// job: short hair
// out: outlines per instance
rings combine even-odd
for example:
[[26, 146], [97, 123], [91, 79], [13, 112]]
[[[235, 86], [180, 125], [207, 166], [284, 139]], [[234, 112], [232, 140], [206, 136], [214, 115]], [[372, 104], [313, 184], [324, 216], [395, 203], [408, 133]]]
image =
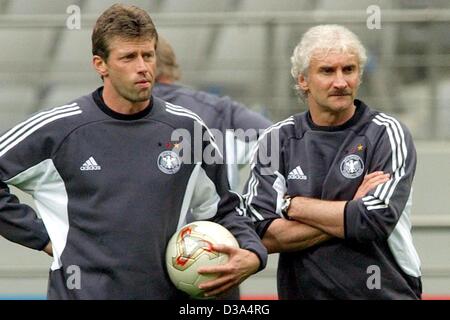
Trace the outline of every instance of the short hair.
[[109, 44], [114, 37], [118, 37], [126, 39], [146, 38], [150, 40], [154, 39], [158, 42], [158, 34], [155, 26], [149, 14], [144, 10], [138, 7], [132, 5], [114, 4], [102, 13], [97, 20], [92, 33], [92, 53], [101, 57], [102, 59], [107, 60], [109, 56], [110, 52]]
[[168, 41], [164, 37], [159, 37], [158, 44], [156, 52], [157, 60], [157, 66], [156, 77], [157, 79], [162, 76], [167, 78], [172, 81], [176, 81], [180, 79], [181, 75], [180, 69], [178, 64], [176, 60], [176, 56], [172, 47]]
[[[360, 77], [362, 76], [367, 59], [366, 51], [359, 39], [352, 31], [343, 26], [330, 24], [331, 25], [320, 25], [310, 28], [303, 36], [301, 40], [295, 48], [291, 57], [291, 74], [294, 78], [296, 82], [300, 74], [307, 76], [307, 72], [310, 65], [311, 57], [318, 51], [325, 51], [325, 53], [332, 51], [349, 52], [355, 54], [358, 58], [359, 61]], [[299, 89], [297, 84], [296, 88]]]

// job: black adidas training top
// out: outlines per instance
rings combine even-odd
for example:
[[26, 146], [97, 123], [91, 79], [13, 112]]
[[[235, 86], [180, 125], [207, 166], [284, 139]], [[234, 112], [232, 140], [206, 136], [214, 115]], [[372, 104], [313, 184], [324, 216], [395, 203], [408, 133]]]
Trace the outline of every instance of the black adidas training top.
[[[229, 187], [224, 166], [219, 164], [208, 164], [202, 161], [181, 164], [177, 141], [170, 139], [175, 129], [183, 128], [193, 136], [190, 143], [194, 144], [194, 129], [199, 126], [203, 132], [207, 130], [198, 116], [184, 108], [167, 104], [154, 96], [147, 108], [135, 115], [125, 115], [114, 112], [102, 103], [101, 88], [92, 94], [81, 97], [69, 104], [36, 114], [0, 136], [0, 234], [12, 241], [38, 250], [43, 249], [51, 238], [54, 257], [49, 278], [48, 299], [173, 299], [185, 297], [169, 280], [165, 267], [165, 247], [172, 234], [185, 223], [194, 220], [212, 220], [225, 226], [235, 235], [241, 247], [255, 252], [261, 260], [261, 269], [266, 265], [267, 253], [254, 230], [250, 219], [244, 215], [243, 204], [238, 196], [228, 191]], [[21, 204], [9, 191], [7, 184], [13, 185], [33, 196], [41, 221], [31, 207]], [[210, 138], [200, 144], [200, 151], [215, 145]], [[80, 286], [70, 277], [75, 269], [80, 271]]]
[[[411, 135], [405, 126], [391, 116], [372, 110], [361, 101], [355, 100], [356, 111], [353, 117], [342, 125], [334, 127], [322, 127], [314, 125], [308, 112], [295, 115], [268, 128], [256, 149], [246, 196], [248, 207], [248, 213], [252, 216], [261, 238], [274, 218], [284, 218], [281, 212], [282, 199], [287, 195], [292, 196], [296, 195], [326, 200], [347, 201], [344, 218], [345, 239], [335, 238], [302, 251], [280, 254], [278, 273], [278, 291], [281, 299], [417, 299], [421, 295], [420, 261], [412, 241], [410, 216], [412, 192], [411, 188], [416, 166], [416, 154]], [[391, 179], [373, 190], [360, 200], [352, 200], [365, 175], [375, 171], [383, 171], [391, 174]]]

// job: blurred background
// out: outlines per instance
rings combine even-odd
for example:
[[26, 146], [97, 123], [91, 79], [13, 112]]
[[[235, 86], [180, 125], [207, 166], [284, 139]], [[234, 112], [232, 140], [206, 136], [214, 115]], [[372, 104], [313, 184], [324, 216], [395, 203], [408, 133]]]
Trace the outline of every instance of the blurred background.
[[[337, 23], [348, 27], [358, 35], [368, 51], [369, 60], [364, 75], [359, 97], [372, 107], [395, 116], [409, 127], [415, 139], [418, 155], [418, 166], [414, 184], [413, 227], [414, 242], [422, 261], [424, 297], [432, 299], [450, 299], [450, 130], [450, 2], [446, 0], [320, 0], [143, 0], [121, 2], [137, 5], [149, 11], [160, 34], [167, 38], [175, 49], [182, 72], [181, 83], [219, 95], [228, 95], [276, 122], [305, 109], [294, 91], [294, 83], [290, 73], [290, 57], [302, 34], [314, 24]], [[0, 133], [41, 109], [61, 105], [100, 86], [101, 82], [91, 66], [91, 31], [98, 15], [116, 1], [98, 0], [0, 0]], [[45, 299], [50, 259], [43, 253], [24, 248], [0, 238], [0, 299]], [[271, 255], [267, 268], [242, 284], [241, 289], [244, 298], [276, 299], [276, 271], [277, 255]], [[19, 192], [20, 199], [32, 205], [32, 199]]]

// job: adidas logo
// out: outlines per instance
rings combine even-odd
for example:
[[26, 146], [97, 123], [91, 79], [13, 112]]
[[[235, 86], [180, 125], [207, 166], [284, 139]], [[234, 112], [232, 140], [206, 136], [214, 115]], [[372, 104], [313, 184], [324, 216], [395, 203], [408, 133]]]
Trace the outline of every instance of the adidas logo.
[[291, 171], [288, 175], [288, 181], [289, 179], [302, 180], [307, 180], [307, 177], [303, 172], [300, 166], [297, 166], [296, 168]]
[[92, 156], [80, 167], [81, 172], [82, 171], [90, 171], [101, 170], [101, 166], [98, 165], [98, 164]]

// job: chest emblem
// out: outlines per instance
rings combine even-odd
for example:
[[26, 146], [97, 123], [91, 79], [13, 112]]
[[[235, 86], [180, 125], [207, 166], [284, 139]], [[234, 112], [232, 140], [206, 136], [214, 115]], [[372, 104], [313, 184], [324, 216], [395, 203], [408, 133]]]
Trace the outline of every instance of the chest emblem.
[[169, 174], [174, 174], [179, 171], [179, 170], [181, 166], [181, 162], [179, 157], [176, 152], [170, 151], [164, 151], [159, 154], [157, 161], [158, 168], [164, 173]]
[[360, 156], [353, 154], [349, 155], [347, 155], [342, 161], [340, 165], [340, 169], [343, 176], [349, 179], [353, 179], [358, 177], [361, 176], [364, 170], [364, 164]]

